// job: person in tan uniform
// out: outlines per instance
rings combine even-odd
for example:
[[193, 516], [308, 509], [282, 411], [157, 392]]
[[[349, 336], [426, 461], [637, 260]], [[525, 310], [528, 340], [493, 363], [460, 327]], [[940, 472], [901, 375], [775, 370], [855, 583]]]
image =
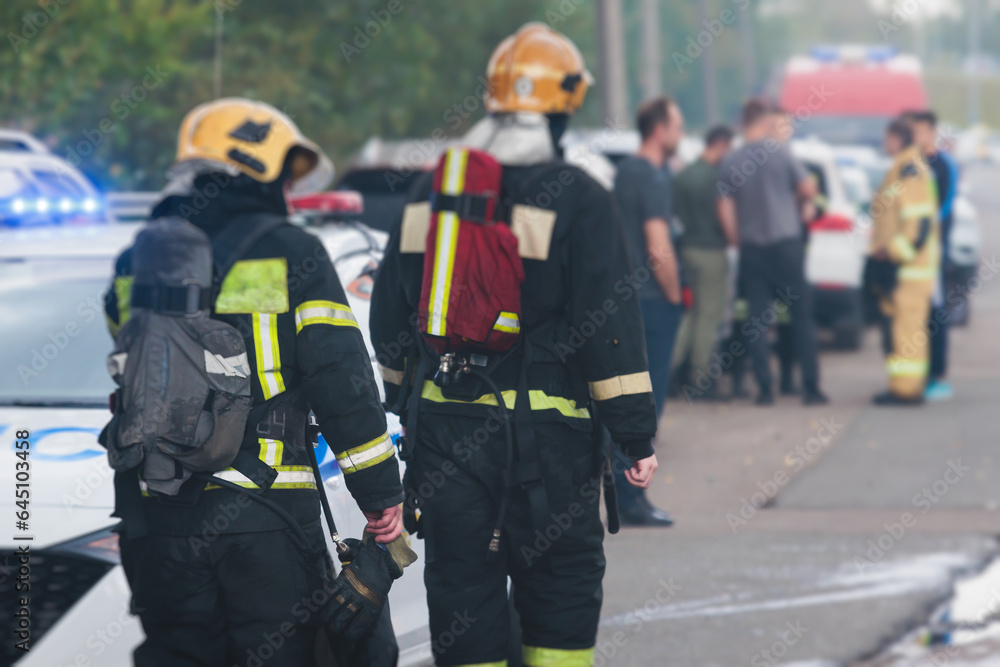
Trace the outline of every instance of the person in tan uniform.
[[870, 270], [874, 287], [879, 294], [883, 321], [883, 336], [889, 380], [888, 391], [874, 396], [874, 402], [879, 405], [922, 404], [929, 363], [929, 339], [927, 326], [940, 252], [939, 229], [932, 174], [913, 143], [911, 130], [905, 122], [898, 120], [890, 123], [885, 136], [885, 149], [894, 161], [872, 204], [873, 225]]

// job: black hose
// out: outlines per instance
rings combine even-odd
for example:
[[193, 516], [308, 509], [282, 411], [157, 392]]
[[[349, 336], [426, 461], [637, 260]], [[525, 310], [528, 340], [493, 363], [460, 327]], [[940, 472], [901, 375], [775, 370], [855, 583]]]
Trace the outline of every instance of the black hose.
[[283, 508], [273, 501], [225, 479], [220, 478], [210, 474], [205, 474], [200, 477], [211, 483], [231, 490], [241, 494], [269, 508], [285, 521], [292, 530], [303, 551], [309, 551], [310, 547], [308, 538], [298, 522]]
[[[503, 420], [506, 444], [506, 463], [505, 471], [508, 472], [513, 468], [514, 450], [513, 436], [510, 417], [502, 393], [494, 381], [488, 375], [477, 368], [469, 366], [470, 373], [484, 382], [490, 389], [496, 398]], [[499, 551], [500, 538], [509, 500], [509, 490], [505, 476], [497, 520], [489, 546], [490, 558], [494, 557]], [[518, 399], [528, 400], [528, 397], [518, 397]]]

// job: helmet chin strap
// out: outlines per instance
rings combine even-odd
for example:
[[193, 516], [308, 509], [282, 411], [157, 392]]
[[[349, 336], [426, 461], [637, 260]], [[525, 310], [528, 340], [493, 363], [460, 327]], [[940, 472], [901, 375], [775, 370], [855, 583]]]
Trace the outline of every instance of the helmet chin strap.
[[568, 126], [571, 115], [564, 113], [546, 114], [553, 147], [556, 155], [562, 158], [563, 152], [561, 145], [561, 140]]

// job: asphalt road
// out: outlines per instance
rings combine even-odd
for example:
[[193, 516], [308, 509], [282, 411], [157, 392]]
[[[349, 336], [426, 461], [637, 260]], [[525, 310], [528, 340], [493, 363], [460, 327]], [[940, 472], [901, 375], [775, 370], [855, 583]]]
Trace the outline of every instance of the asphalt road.
[[[678, 523], [671, 529], [627, 529], [605, 541], [609, 563], [596, 664], [718, 667], [778, 665], [827, 666], [869, 663], [900, 665], [936, 664], [918, 649], [907, 662], [877, 657], [921, 625], [951, 596], [955, 582], [980, 571], [998, 555], [1000, 489], [1000, 339], [1000, 280], [992, 259], [1000, 253], [1000, 168], [975, 167], [966, 174], [982, 225], [983, 280], [973, 285], [971, 326], [952, 331], [950, 377], [957, 393], [953, 401], [914, 408], [874, 408], [869, 398], [885, 386], [884, 366], [875, 330], [870, 331], [859, 353], [825, 352], [821, 360], [824, 387], [832, 399], [830, 406], [805, 408], [794, 398], [781, 398], [774, 407], [758, 408], [746, 401], [709, 406], [676, 401], [667, 406], [657, 445], [661, 468], [650, 497], [673, 514]], [[1000, 648], [983, 642], [975, 648], [983, 662], [951, 660], [951, 664], [1000, 664]]]

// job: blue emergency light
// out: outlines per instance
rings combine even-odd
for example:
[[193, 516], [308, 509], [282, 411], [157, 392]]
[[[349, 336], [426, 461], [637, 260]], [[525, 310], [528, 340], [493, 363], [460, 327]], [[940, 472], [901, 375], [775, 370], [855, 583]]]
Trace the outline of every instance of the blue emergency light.
[[813, 47], [810, 52], [810, 56], [817, 61], [831, 63], [846, 60], [862, 60], [874, 63], [880, 63], [888, 61], [897, 56], [899, 52], [896, 47], [888, 45], [854, 46], [819, 45]]
[[62, 214], [80, 213], [89, 214], [98, 212], [102, 206], [98, 198], [88, 197], [78, 200], [65, 197], [53, 199], [43, 197], [35, 198], [17, 197], [9, 201], [9, 210], [16, 215], [23, 215], [31, 213], [44, 214], [55, 212]]
[[98, 197], [73, 198], [67, 197], [39, 197], [21, 196], [6, 200], [0, 200], [0, 225], [11, 226], [46, 224], [61, 224], [98, 214], [104, 206]]

